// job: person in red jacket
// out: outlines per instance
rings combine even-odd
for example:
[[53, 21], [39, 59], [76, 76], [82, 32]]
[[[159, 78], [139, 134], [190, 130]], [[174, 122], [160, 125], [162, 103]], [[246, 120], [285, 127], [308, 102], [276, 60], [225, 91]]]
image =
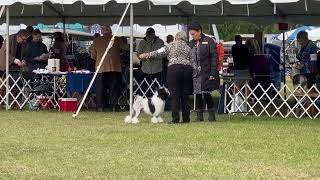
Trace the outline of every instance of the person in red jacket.
[[218, 59], [217, 68], [218, 72], [222, 70], [222, 65], [224, 57], [224, 50], [223, 41], [221, 41], [217, 42], [216, 38], [213, 36], [210, 37], [213, 39], [216, 44], [216, 48]]
[[217, 48], [218, 59], [218, 63], [217, 70], [220, 71], [222, 70], [222, 66], [224, 58], [224, 48], [223, 43], [224, 42], [221, 41], [217, 42], [216, 48]]

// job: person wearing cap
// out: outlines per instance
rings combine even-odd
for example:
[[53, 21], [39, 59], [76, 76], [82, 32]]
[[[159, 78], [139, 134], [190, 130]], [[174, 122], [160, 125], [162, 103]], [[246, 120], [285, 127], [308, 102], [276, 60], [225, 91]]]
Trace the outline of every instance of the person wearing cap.
[[[154, 57], [156, 58], [145, 59], [141, 59], [141, 65], [142, 77], [139, 79], [141, 83], [145, 77], [150, 85], [155, 79], [161, 84], [162, 84], [162, 80], [163, 62], [163, 58], [161, 57]], [[148, 28], [146, 32], [146, 36], [143, 39], [139, 44], [138, 49], [138, 55], [145, 53], [151, 52], [159, 49], [164, 46], [164, 42], [158, 37], [156, 36], [155, 31], [153, 28]], [[145, 93], [149, 87], [144, 83], [141, 88]], [[148, 97], [152, 96], [152, 92], [149, 90], [147, 93], [147, 97]]]
[[[97, 111], [102, 112], [106, 108], [105, 104], [106, 96], [107, 89], [109, 89], [110, 94], [109, 95], [110, 99], [108, 100], [112, 107], [112, 110], [115, 111], [118, 98], [119, 94], [119, 87], [117, 84], [121, 76], [121, 69], [120, 50], [129, 50], [129, 45], [124, 43], [120, 38], [116, 37], [113, 46], [111, 47], [104, 60], [96, 78], [96, 83], [97, 105]], [[105, 52], [108, 45], [112, 37], [112, 31], [110, 26], [105, 25], [101, 27], [103, 36], [94, 39], [91, 51], [91, 56], [96, 62], [96, 68], [99, 65]]]
[[189, 44], [196, 58], [196, 63], [198, 70], [199, 68], [199, 73], [195, 76], [193, 80], [194, 88], [194, 94], [196, 94], [196, 98], [197, 120], [202, 122], [204, 119], [203, 115], [204, 109], [204, 100], [206, 102], [209, 114], [208, 119], [210, 122], [215, 120], [215, 112], [213, 100], [211, 93], [213, 91], [220, 88], [219, 74], [217, 69], [218, 59], [216, 45], [212, 38], [206, 36], [202, 33], [202, 29], [201, 25], [197, 23], [192, 23], [194, 24], [189, 25], [189, 32], [192, 38]]

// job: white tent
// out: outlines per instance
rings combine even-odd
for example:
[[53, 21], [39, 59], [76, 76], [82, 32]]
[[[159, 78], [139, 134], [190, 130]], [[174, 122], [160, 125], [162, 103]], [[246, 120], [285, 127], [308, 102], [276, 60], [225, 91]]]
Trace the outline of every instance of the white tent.
[[[288, 21], [303, 24], [319, 24], [319, 17], [320, 1], [316, 0], [80, 0], [1, 0], [0, 5], [11, 5], [11, 24], [32, 24], [40, 22], [47, 24], [57, 23], [57, 21], [71, 23], [76, 22], [89, 25], [95, 23], [102, 23], [115, 24], [120, 17], [125, 7], [125, 3], [135, 3], [135, 23], [144, 25], [161, 24], [186, 24], [195, 20], [201, 22], [213, 24], [217, 24], [227, 19], [242, 20], [249, 20], [258, 23], [271, 23]], [[124, 24], [129, 24], [129, 18], [124, 18]], [[304, 17], [308, 14], [308, 18]]]
[[[134, 32], [134, 37], [138, 37], [142, 38], [145, 37], [145, 33], [147, 29], [147, 28], [151, 27], [155, 29], [156, 33], [156, 35], [160, 38], [165, 41], [167, 35], [175, 35], [177, 32], [182, 31], [186, 31], [186, 29], [184, 26], [176, 24], [177, 25], [165, 25], [157, 24], [150, 26], [141, 26], [136, 24], [133, 28]], [[124, 36], [129, 37], [130, 35], [130, 26], [122, 26], [119, 31], [119, 36]], [[111, 26], [111, 27], [114, 32], [117, 26], [116, 24]]]
[[309, 39], [313, 41], [317, 41], [320, 40], [320, 28], [318, 28], [314, 29], [306, 32], [308, 32]]
[[[248, 20], [259, 23], [291, 22], [306, 24], [315, 24], [319, 23], [319, 16], [320, 2], [316, 0], [80, 0], [2, 0], [0, 2], [0, 14], [2, 18], [4, 15], [4, 6], [8, 6], [11, 10], [6, 12], [6, 20], [7, 24], [33, 24], [41, 22], [47, 24], [51, 24], [60, 21], [64, 23], [69, 23], [76, 22], [84, 24], [92, 24], [96, 23], [103, 24], [130, 24], [131, 28], [131, 33], [130, 44], [133, 44], [133, 20], [138, 24], [144, 24], [146, 25], [158, 23], [163, 24], [188, 24], [192, 21], [196, 21], [210, 24], [222, 22], [228, 19], [241, 20]], [[133, 97], [132, 99], [133, 90], [132, 86], [133, 78], [132, 64], [133, 54], [133, 46], [131, 46], [130, 75], [130, 105], [132, 105]], [[121, 12], [129, 10], [126, 3], [131, 3], [130, 14], [130, 18], [124, 16]], [[9, 91], [9, 81], [7, 81], [7, 91]], [[132, 113], [132, 106], [130, 106], [130, 113]], [[7, 33], [10, 29], [7, 25]], [[7, 63], [7, 75], [9, 67]], [[5, 47], [9, 48], [8, 42]], [[8, 105], [8, 94], [6, 99]], [[9, 58], [7, 52], [7, 62]], [[120, 23], [117, 22], [121, 17]], [[4, 18], [0, 19], [4, 22]], [[83, 100], [80, 106], [82, 106]]]
[[[20, 25], [12, 26], [11, 25], [10, 30], [9, 34], [11, 34], [9, 35], [17, 33], [20, 29], [25, 29], [26, 27], [27, 26], [22, 24]], [[0, 24], [0, 35], [2, 35], [2, 36], [6, 35], [6, 24], [2, 24], [1, 26]]]

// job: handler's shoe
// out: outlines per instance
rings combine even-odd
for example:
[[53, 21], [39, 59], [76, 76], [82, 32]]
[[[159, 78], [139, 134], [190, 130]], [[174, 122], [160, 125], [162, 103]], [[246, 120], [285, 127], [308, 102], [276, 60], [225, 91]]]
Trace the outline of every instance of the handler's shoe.
[[204, 121], [204, 116], [203, 115], [204, 111], [202, 110], [196, 110], [197, 115], [196, 118], [197, 121]]
[[216, 121], [215, 113], [215, 109], [208, 109], [208, 115], [209, 113], [208, 120], [210, 122]]

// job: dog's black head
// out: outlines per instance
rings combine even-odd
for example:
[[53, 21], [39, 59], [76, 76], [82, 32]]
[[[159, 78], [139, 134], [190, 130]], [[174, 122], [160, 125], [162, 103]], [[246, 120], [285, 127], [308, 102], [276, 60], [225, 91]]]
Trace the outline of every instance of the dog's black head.
[[161, 87], [156, 90], [157, 94], [157, 96], [161, 99], [165, 101], [169, 97], [170, 93], [168, 89], [164, 87]]

